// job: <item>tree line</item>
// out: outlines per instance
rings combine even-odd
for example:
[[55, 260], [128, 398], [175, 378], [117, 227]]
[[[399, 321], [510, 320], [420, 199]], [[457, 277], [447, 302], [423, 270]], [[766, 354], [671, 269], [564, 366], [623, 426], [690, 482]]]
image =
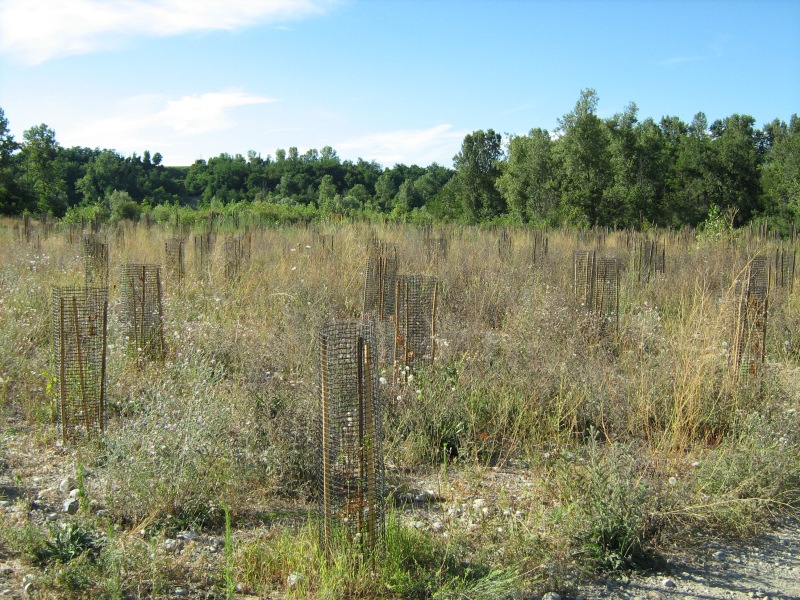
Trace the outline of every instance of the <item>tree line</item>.
[[251, 202], [280, 207], [283, 215], [376, 217], [424, 222], [443, 221], [525, 223], [543, 225], [634, 227], [701, 225], [712, 215], [722, 215], [734, 226], [762, 219], [781, 229], [800, 221], [800, 120], [795, 113], [787, 123], [778, 118], [758, 129], [752, 116], [735, 114], [710, 123], [701, 111], [688, 123], [671, 116], [640, 120], [634, 103], [606, 120], [597, 115], [598, 96], [594, 90], [583, 90], [573, 109], [559, 120], [555, 131], [535, 128], [525, 135], [503, 136], [491, 129], [475, 131], [465, 137], [450, 169], [435, 163], [425, 167], [400, 164], [385, 168], [372, 160], [343, 161], [330, 146], [300, 154], [296, 147], [276, 150], [275, 156], [225, 154], [184, 167], [166, 167], [161, 153], [123, 156], [112, 150], [60, 146], [53, 130], [43, 123], [26, 130], [20, 143], [10, 133], [6, 116], [0, 107], [0, 214], [46, 214], [58, 217], [94, 214], [109, 219], [137, 218], [142, 212], [177, 205], [216, 210]]

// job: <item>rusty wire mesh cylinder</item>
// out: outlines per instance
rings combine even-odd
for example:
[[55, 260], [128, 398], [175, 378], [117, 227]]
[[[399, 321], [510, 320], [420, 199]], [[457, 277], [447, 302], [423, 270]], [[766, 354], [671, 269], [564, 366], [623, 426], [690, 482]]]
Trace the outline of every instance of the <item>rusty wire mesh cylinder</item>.
[[165, 241], [165, 262], [167, 271], [179, 286], [183, 284], [185, 272], [184, 241], [182, 238], [171, 238]]
[[397, 254], [395, 248], [381, 247], [380, 251], [372, 254], [368, 257], [365, 278], [363, 314], [365, 318], [373, 318], [380, 322], [386, 322], [394, 317], [395, 291], [397, 276]]
[[229, 239], [224, 242], [224, 270], [226, 279], [234, 279], [238, 277], [242, 269], [250, 257], [250, 244], [251, 240], [249, 232], [247, 232]]
[[592, 287], [592, 301], [590, 309], [599, 327], [601, 333], [613, 328], [615, 332], [618, 331], [619, 317], [619, 290], [620, 286], [619, 267], [619, 262], [617, 258], [601, 258], [596, 261], [594, 268], [594, 279]]
[[321, 535], [323, 546], [329, 549], [333, 540], [344, 534], [349, 542], [359, 542], [367, 552], [382, 546], [385, 531], [383, 443], [382, 413], [378, 388], [378, 369], [375, 357], [375, 330], [371, 323], [344, 321], [325, 324], [319, 332], [319, 390], [321, 409], [317, 434], [319, 444], [318, 485], [321, 519]]
[[153, 359], [163, 358], [165, 351], [163, 327], [163, 314], [161, 269], [160, 265], [136, 264], [128, 263], [123, 268], [121, 278], [121, 311], [120, 318], [129, 349], [138, 355]]
[[750, 261], [746, 283], [737, 282], [738, 298], [733, 348], [732, 363], [736, 369], [746, 375], [757, 376], [764, 364], [768, 309], [770, 273], [770, 265], [766, 256], [756, 256]]
[[596, 254], [594, 250], [575, 250], [573, 254], [573, 291], [576, 302], [580, 305], [589, 308], [591, 305], [591, 300], [593, 296], [593, 287], [595, 272]]
[[662, 275], [665, 271], [665, 243], [654, 240], [643, 239], [637, 241], [636, 248], [636, 266], [640, 283], [648, 283], [654, 275], [658, 273]]
[[109, 255], [108, 244], [102, 241], [97, 234], [90, 234], [83, 237], [83, 259], [85, 271], [85, 279], [87, 286], [95, 285], [93, 286], [107, 287], [109, 279]]
[[543, 229], [535, 229], [530, 232], [529, 237], [530, 242], [529, 249], [529, 258], [532, 264], [541, 264], [547, 256], [548, 250], [548, 237]]
[[449, 238], [444, 234], [434, 237], [431, 229], [426, 229], [423, 239], [423, 245], [427, 262], [430, 264], [436, 265], [446, 261], [449, 253]]
[[509, 232], [506, 228], [501, 228], [498, 233], [498, 252], [500, 260], [505, 262], [511, 258], [513, 246], [511, 236]]
[[62, 287], [53, 289], [52, 311], [55, 367], [57, 380], [59, 416], [63, 441], [68, 444], [71, 440], [96, 438], [103, 433], [105, 414], [106, 348], [108, 301], [108, 287]]
[[772, 269], [773, 283], [776, 287], [784, 288], [791, 294], [793, 290], [793, 286], [796, 252], [794, 248], [787, 248], [781, 247], [775, 250], [774, 264]]
[[433, 364], [435, 358], [436, 316], [439, 291], [439, 281], [436, 277], [416, 275], [405, 275], [398, 277], [396, 286], [394, 366], [411, 368]]
[[195, 267], [198, 273], [202, 275], [207, 272], [210, 266], [215, 244], [215, 234], [211, 231], [194, 236], [194, 257]]

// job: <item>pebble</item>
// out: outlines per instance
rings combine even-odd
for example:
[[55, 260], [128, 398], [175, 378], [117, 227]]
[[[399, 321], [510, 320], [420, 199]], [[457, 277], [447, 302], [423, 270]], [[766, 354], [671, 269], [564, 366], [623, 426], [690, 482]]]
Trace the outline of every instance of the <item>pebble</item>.
[[62, 508], [63, 512], [73, 515], [77, 513], [79, 508], [79, 502], [76, 498], [71, 498], [64, 501]]
[[427, 503], [434, 502], [438, 499], [435, 493], [429, 490], [427, 490], [419, 493], [414, 499], [415, 502], [420, 503]]
[[174, 539], [166, 539], [164, 542], [164, 547], [165, 551], [172, 553], [176, 552], [181, 549], [182, 544], [180, 540]]
[[677, 587], [675, 582], [672, 579], [666, 578], [663, 583], [664, 587], [669, 588], [673, 588]]
[[561, 600], [561, 596], [559, 594], [552, 592], [547, 592], [542, 596], [542, 600]]
[[478, 498], [473, 501], [473, 507], [475, 510], [479, 510], [485, 507], [485, 503], [486, 504], [484, 499]]
[[431, 531], [436, 532], [440, 532], [444, 529], [444, 525], [440, 522], [439, 521], [435, 521], [431, 523], [430, 527]]
[[715, 552], [712, 555], [713, 558], [718, 561], [722, 561], [725, 557], [726, 556], [724, 551], [720, 550]]
[[187, 596], [189, 595], [189, 591], [188, 589], [179, 587], [174, 589], [173, 594], [175, 596]]
[[68, 493], [77, 487], [77, 484], [73, 477], [66, 477], [61, 481], [59, 485], [59, 489], [62, 493], [66, 494]]
[[304, 578], [303, 574], [296, 572], [288, 574], [286, 582], [287, 588], [291, 589], [295, 587], [299, 584], [303, 582]]
[[58, 517], [58, 513], [53, 512], [46, 514], [46, 520], [51, 521], [57, 521]]
[[192, 531], [181, 531], [176, 534], [176, 538], [191, 541], [196, 541], [200, 539], [200, 535]]

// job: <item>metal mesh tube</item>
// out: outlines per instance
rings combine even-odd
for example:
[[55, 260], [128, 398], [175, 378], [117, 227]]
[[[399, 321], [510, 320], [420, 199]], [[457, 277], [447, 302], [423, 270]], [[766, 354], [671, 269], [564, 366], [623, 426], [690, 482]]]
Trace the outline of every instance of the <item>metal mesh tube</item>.
[[406, 275], [398, 277], [396, 289], [395, 314], [395, 365], [412, 367], [428, 365], [433, 363], [435, 355], [436, 314], [439, 291], [439, 281], [436, 277], [415, 275]]
[[163, 328], [163, 319], [161, 267], [157, 265], [137, 264], [128, 263], [123, 268], [120, 285], [122, 301], [120, 318], [129, 349], [140, 355], [155, 359], [163, 358], [165, 351]]
[[319, 332], [319, 391], [321, 402], [321, 416], [318, 428], [319, 452], [318, 473], [318, 493], [322, 522], [321, 535], [324, 546], [328, 548], [337, 535], [344, 532], [348, 540], [361, 543], [366, 550], [373, 550], [382, 545], [385, 527], [385, 512], [383, 504], [384, 474], [382, 447], [383, 441], [382, 413], [378, 391], [378, 362], [374, 359], [375, 333], [372, 323], [329, 322]]
[[104, 429], [105, 407], [106, 339], [107, 331], [108, 287], [64, 287], [53, 289], [53, 322], [54, 356], [58, 383], [59, 413], [63, 441], [67, 443], [76, 438], [94, 438], [102, 434]]

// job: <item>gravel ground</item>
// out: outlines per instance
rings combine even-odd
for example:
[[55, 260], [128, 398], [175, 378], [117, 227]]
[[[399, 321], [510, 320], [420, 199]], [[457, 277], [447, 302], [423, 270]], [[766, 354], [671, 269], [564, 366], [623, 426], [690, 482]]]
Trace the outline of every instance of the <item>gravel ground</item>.
[[690, 554], [681, 554], [670, 557], [663, 572], [646, 576], [640, 574], [610, 580], [604, 585], [581, 590], [581, 595], [587, 600], [602, 599], [670, 599], [675, 598], [722, 599], [768, 598], [773, 599], [800, 599], [800, 521], [791, 521], [747, 544], [712, 542], [704, 544]]

